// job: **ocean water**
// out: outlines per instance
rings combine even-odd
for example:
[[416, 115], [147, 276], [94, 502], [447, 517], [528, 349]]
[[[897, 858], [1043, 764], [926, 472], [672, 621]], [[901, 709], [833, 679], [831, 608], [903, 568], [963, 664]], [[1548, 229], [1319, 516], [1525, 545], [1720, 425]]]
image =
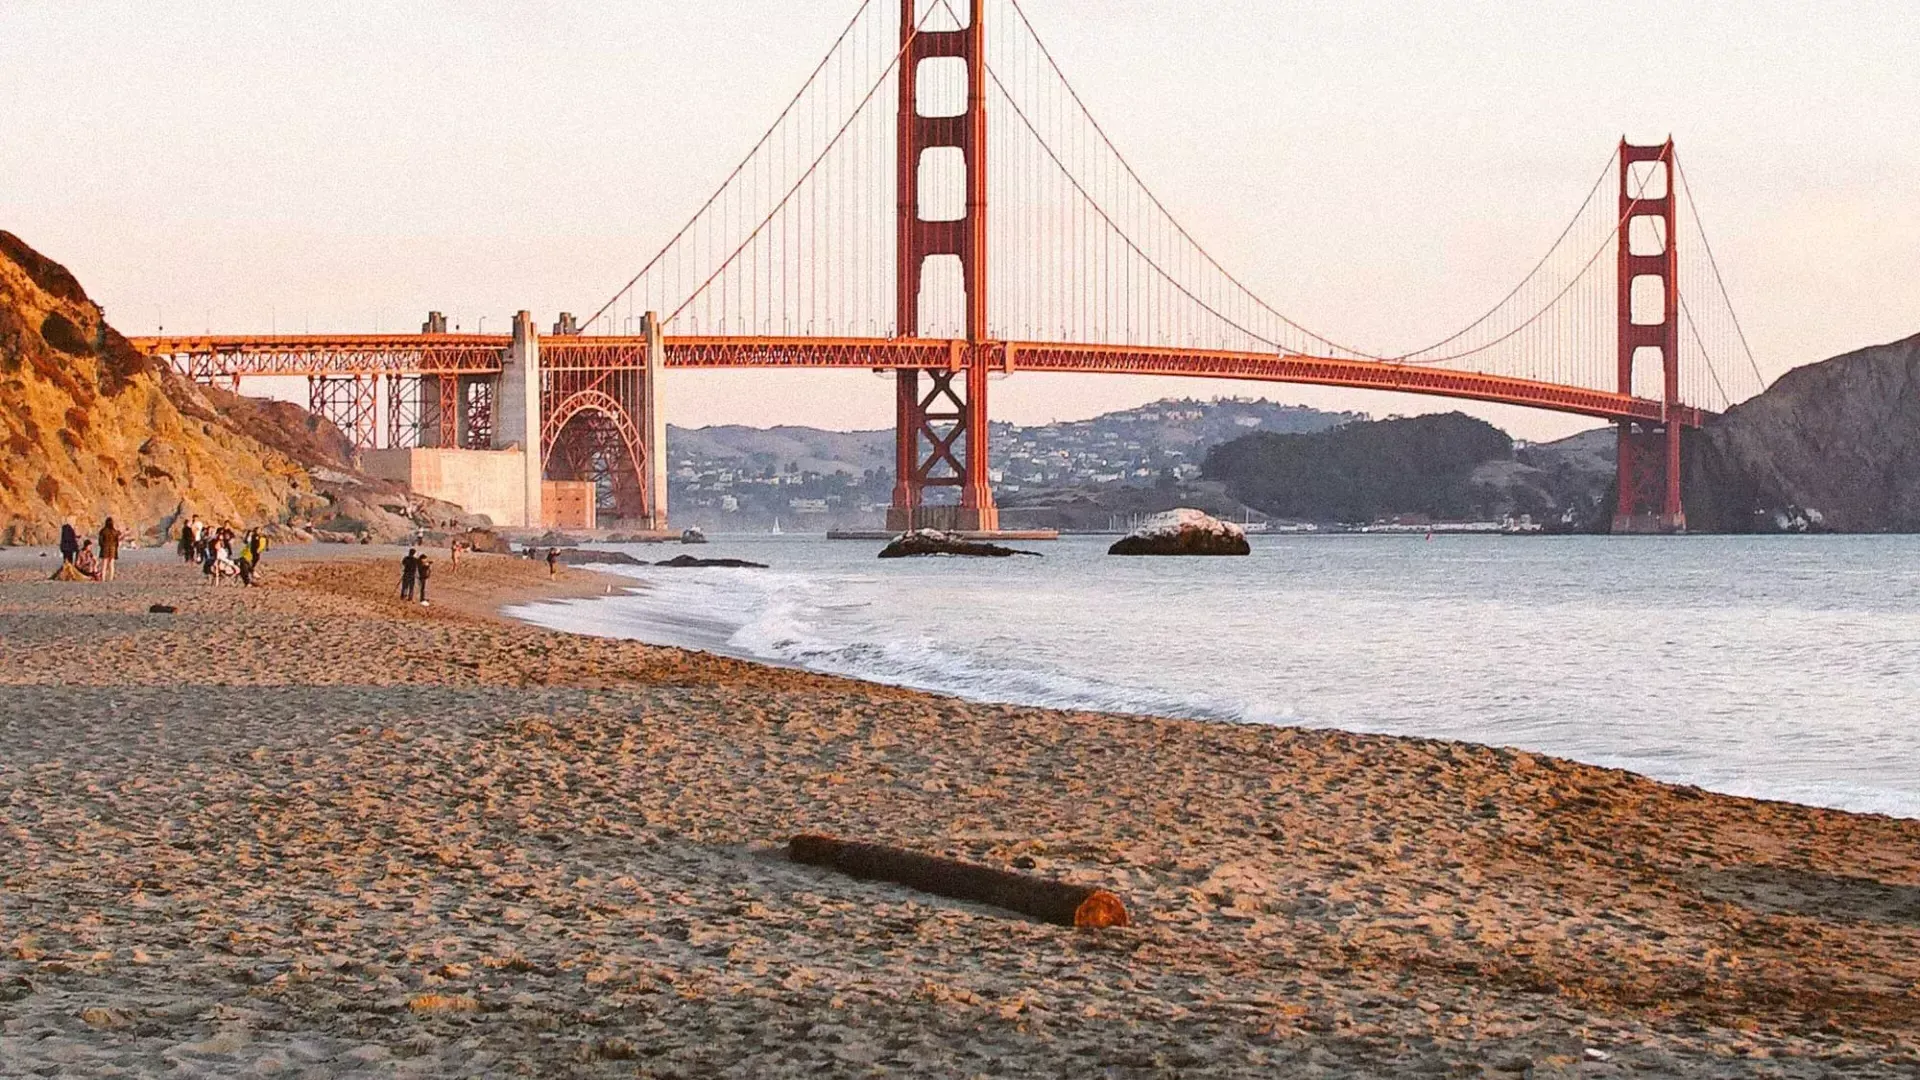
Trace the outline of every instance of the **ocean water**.
[[[1000, 702], [1435, 737], [1522, 748], [1736, 794], [1920, 818], [1920, 537], [1541, 537], [1256, 536], [1251, 558], [1128, 559], [1105, 556], [1106, 538], [1025, 544], [1044, 558], [876, 560], [879, 544], [806, 537], [720, 537], [697, 553], [767, 562], [770, 570], [613, 568], [645, 585], [629, 595], [528, 606], [512, 614], [552, 628], [668, 644]], [[685, 548], [615, 547], [643, 559], [671, 557]]]

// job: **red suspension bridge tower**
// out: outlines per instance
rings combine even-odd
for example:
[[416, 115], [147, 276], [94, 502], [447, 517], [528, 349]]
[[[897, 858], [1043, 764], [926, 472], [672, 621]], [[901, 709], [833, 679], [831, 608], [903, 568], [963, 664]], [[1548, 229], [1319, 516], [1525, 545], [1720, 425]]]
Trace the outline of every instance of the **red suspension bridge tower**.
[[[1666, 532], [1686, 529], [1681, 492], [1681, 463], [1680, 306], [1672, 139], [1656, 146], [1635, 146], [1622, 139], [1619, 150], [1619, 232], [1617, 246], [1617, 323], [1618, 391], [1625, 396], [1634, 394], [1634, 374], [1643, 359], [1658, 361], [1664, 414], [1658, 422], [1618, 420], [1617, 497], [1613, 532]], [[1635, 165], [1652, 165], [1652, 170], [1635, 177]]]
[[[907, 368], [896, 372], [896, 478], [887, 526], [899, 530], [926, 527], [967, 530], [997, 530], [998, 518], [989, 477], [987, 384], [988, 288], [986, 53], [984, 0], [970, 0], [968, 24], [958, 30], [930, 31], [917, 27], [916, 0], [901, 0], [901, 72], [899, 77], [897, 186], [898, 190], [898, 335], [919, 338], [919, 312], [927, 262], [936, 257], [958, 258], [965, 297], [965, 345], [956, 344], [951, 365], [928, 370], [924, 390], [920, 369]], [[964, 155], [965, 210], [959, 219], [929, 220], [922, 218], [922, 184], [927, 152], [945, 147]], [[919, 72], [924, 61], [955, 57], [966, 64], [966, 111], [956, 116], [926, 116], [919, 111]], [[931, 507], [924, 502], [929, 487], [959, 487], [959, 505]]]

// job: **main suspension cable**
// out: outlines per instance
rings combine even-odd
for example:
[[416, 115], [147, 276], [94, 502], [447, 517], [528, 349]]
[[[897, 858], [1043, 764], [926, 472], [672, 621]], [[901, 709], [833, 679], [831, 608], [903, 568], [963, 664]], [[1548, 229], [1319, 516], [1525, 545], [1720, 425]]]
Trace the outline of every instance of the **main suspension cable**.
[[768, 142], [815, 82], [875, 0], [863, 0], [859, 8], [807, 79], [747, 154], [706, 201], [677, 233], [646, 263], [638, 273], [579, 328], [582, 334], [636, 285], [696, 224], [744, 171]]
[[921, 32], [917, 24], [904, 40], [894, 57], [835, 134], [773, 208], [715, 270], [663, 321], [663, 325], [670, 323], [726, 271], [780, 213], [813, 175], [872, 101], [876, 93], [889, 79]]

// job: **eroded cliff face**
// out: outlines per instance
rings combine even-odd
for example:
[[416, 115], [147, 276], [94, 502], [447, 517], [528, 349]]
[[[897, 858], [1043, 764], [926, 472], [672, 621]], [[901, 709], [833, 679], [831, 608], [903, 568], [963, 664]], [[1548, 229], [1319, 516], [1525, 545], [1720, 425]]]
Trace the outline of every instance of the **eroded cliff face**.
[[1697, 531], [1773, 531], [1805, 529], [1852, 532], [1920, 532], [1920, 334], [1898, 342], [1860, 350], [1787, 372], [1767, 391], [1710, 422], [1687, 446], [1686, 499], [1690, 526]]
[[63, 520], [90, 531], [109, 515], [130, 535], [158, 536], [184, 511], [243, 526], [283, 523], [315, 508], [318, 502], [305, 467], [242, 429], [201, 388], [147, 363], [102, 317], [71, 273], [0, 230], [0, 543], [45, 543], [56, 537]]

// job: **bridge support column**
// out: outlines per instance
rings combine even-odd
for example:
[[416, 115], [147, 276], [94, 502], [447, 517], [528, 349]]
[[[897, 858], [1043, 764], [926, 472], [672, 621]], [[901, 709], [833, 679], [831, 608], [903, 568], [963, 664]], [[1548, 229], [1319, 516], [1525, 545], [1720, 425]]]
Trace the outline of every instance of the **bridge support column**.
[[465, 422], [464, 394], [459, 376], [428, 374], [419, 377], [419, 421], [422, 433], [421, 445], [444, 449], [463, 447]]
[[[999, 528], [988, 468], [987, 353], [980, 346], [990, 338], [987, 314], [987, 146], [984, 0], [968, 0], [968, 25], [960, 30], [916, 32], [917, 0], [901, 0], [903, 62], [899, 81], [897, 182], [898, 328], [901, 337], [919, 337], [919, 306], [924, 267], [930, 256], [957, 257], [965, 293], [966, 341], [954, 343], [953, 362], [945, 369], [926, 372], [930, 384], [923, 394], [921, 372], [899, 371], [896, 383], [896, 482], [887, 526], [897, 530], [925, 527], [987, 532]], [[927, 221], [920, 217], [920, 167], [926, 150], [956, 148], [964, 157], [966, 176], [965, 216], [957, 220]], [[967, 62], [967, 111], [959, 117], [927, 117], [918, 112], [917, 87], [922, 62], [938, 58], [958, 58]], [[958, 487], [958, 506], [926, 506], [924, 495], [927, 487]]]
[[[1613, 533], [1684, 532], [1686, 523], [1681, 494], [1681, 440], [1679, 366], [1679, 300], [1676, 245], [1673, 141], [1656, 146], [1632, 146], [1623, 139], [1620, 146], [1620, 221], [1617, 249], [1618, 390], [1623, 394], [1633, 394], [1635, 365], [1658, 356], [1667, 417], [1659, 424], [1622, 421], [1618, 424], [1617, 497]], [[1654, 170], [1635, 179], [1633, 165], [1650, 164]], [[1657, 319], [1650, 309], [1658, 301]]]
[[521, 311], [514, 316], [512, 339], [502, 367], [492, 420], [492, 446], [496, 449], [519, 447], [524, 453], [523, 520], [511, 524], [540, 529], [543, 522], [542, 489], [544, 467], [541, 427], [542, 378], [538, 334], [529, 312]]
[[642, 393], [641, 428], [645, 441], [644, 448], [648, 480], [647, 493], [649, 527], [658, 531], [669, 528], [668, 499], [668, 450], [663, 399], [664, 346], [660, 318], [656, 312], [645, 314], [646, 359]]

